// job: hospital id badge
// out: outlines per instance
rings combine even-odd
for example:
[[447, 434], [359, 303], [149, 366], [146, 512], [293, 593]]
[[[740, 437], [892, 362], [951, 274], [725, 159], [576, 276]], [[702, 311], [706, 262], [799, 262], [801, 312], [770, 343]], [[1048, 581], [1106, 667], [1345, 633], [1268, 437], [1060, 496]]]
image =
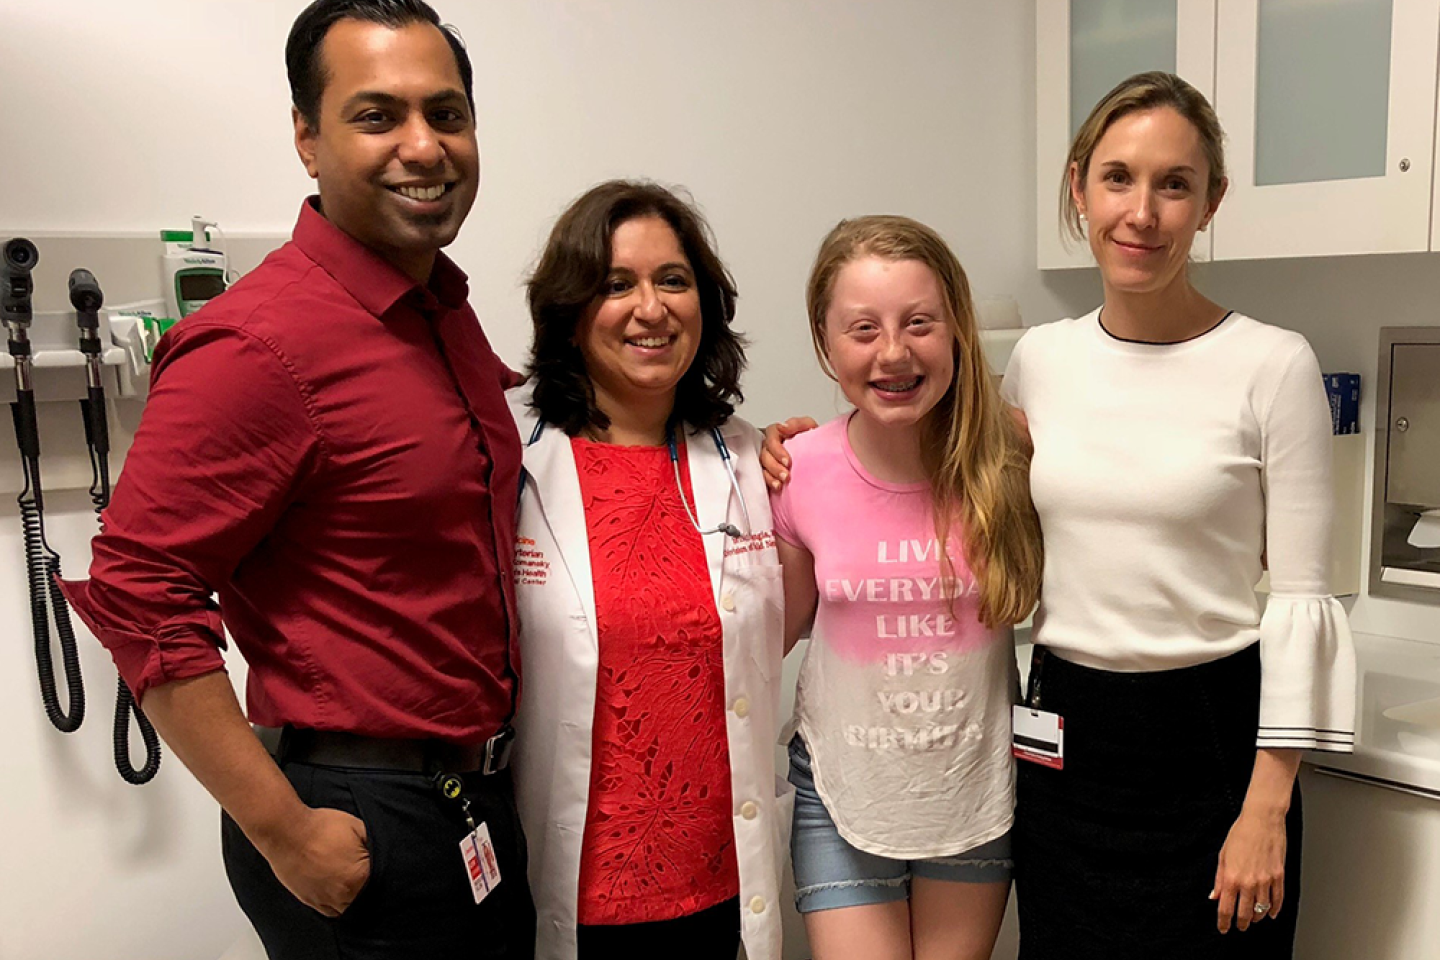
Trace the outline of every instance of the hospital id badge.
[[488, 827], [484, 822], [460, 840], [460, 848], [476, 905], [480, 904], [499, 883], [501, 878], [497, 860]]
[[1012, 753], [1016, 758], [1058, 770], [1063, 769], [1064, 722], [1061, 716], [1055, 713], [1034, 709], [1024, 705], [1014, 705], [1012, 714], [1013, 724]]

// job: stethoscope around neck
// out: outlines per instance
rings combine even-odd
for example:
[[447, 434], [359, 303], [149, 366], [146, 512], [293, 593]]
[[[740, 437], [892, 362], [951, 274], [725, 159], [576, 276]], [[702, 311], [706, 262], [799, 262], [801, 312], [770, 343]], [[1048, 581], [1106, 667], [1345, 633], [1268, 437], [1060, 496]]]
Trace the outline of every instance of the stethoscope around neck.
[[[688, 501], [681, 480], [678, 463], [678, 445], [673, 425], [667, 427], [666, 443], [678, 494], [693, 528], [703, 536], [721, 532], [734, 540], [750, 536], [753, 529], [746, 502], [734, 469], [730, 452], [718, 428], [711, 427], [709, 431], [732, 487], [740, 505], [745, 525], [744, 533], [733, 524], [725, 522], [707, 530], [700, 526], [695, 512]], [[532, 446], [540, 439], [546, 425], [543, 419], [536, 423], [526, 447]], [[520, 488], [523, 493], [523, 480]]]

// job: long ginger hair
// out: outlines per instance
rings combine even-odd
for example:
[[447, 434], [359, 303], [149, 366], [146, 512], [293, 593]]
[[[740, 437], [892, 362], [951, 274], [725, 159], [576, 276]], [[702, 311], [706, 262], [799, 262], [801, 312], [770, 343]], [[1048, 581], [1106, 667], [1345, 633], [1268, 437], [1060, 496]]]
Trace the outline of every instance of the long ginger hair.
[[978, 583], [980, 621], [991, 628], [1024, 620], [1038, 601], [1043, 561], [1040, 522], [1031, 499], [1029, 483], [1030, 448], [1001, 399], [983, 356], [968, 280], [958, 260], [940, 236], [924, 224], [901, 216], [869, 216], [841, 221], [823, 241], [807, 285], [807, 307], [814, 345], [823, 370], [834, 380], [824, 327], [836, 279], [846, 264], [870, 255], [893, 261], [915, 261], [930, 267], [941, 287], [954, 344], [955, 373], [949, 388], [920, 424], [921, 459], [931, 495], [935, 529], [940, 549], [942, 577], [954, 577], [954, 568], [945, 546], [954, 525], [960, 526], [965, 558]]

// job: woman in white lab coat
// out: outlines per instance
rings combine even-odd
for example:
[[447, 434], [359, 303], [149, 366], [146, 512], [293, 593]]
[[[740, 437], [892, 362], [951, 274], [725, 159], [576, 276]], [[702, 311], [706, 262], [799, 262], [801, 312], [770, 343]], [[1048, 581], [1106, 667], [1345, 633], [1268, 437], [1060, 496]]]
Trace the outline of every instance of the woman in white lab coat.
[[780, 953], [780, 879], [791, 788], [773, 775], [783, 626], [780, 573], [754, 428], [731, 415], [743, 363], [742, 340], [731, 330], [735, 290], [698, 214], [668, 191], [652, 184], [611, 180], [582, 195], [558, 220], [528, 288], [535, 333], [528, 383], [510, 395], [526, 448], [515, 571], [524, 676], [515, 767], [538, 917], [538, 958], [673, 955], [733, 959], [742, 940], [750, 960], [778, 960]]

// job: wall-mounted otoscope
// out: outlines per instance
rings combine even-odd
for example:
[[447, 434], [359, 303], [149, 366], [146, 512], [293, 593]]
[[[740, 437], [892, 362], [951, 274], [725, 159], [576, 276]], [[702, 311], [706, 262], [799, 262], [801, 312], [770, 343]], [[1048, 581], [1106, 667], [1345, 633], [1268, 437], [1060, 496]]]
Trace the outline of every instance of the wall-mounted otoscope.
[[86, 362], [87, 397], [81, 400], [87, 443], [92, 451], [92, 464], [95, 468], [95, 481], [90, 492], [93, 501], [103, 490], [107, 504], [95, 503], [98, 509], [108, 504], [109, 478], [107, 455], [109, 451], [108, 428], [104, 403], [103, 375], [101, 358], [102, 346], [99, 334], [99, 310], [103, 304], [103, 294], [93, 274], [82, 268], [71, 272], [68, 283], [70, 300], [76, 312], [80, 350]]
[[0, 292], [0, 307], [3, 307], [4, 321], [7, 326], [13, 321], [28, 326], [33, 316], [30, 303], [33, 290], [33, 281], [29, 275], [39, 260], [38, 250], [32, 242], [23, 238], [15, 238], [5, 243], [3, 249], [3, 288]]
[[[60, 569], [60, 556], [46, 542], [43, 523], [43, 499], [39, 470], [40, 445], [33, 386], [32, 352], [28, 334], [33, 316], [31, 302], [33, 283], [30, 274], [39, 261], [38, 249], [28, 239], [16, 238], [4, 243], [0, 277], [4, 288], [0, 298], [0, 316], [6, 328], [8, 350], [15, 362], [16, 400], [11, 406], [24, 475], [24, 488], [17, 499], [23, 530], [36, 661], [44, 709], [53, 726], [65, 733], [78, 729], [84, 719], [85, 699], [75, 639], [68, 608], [56, 582]], [[68, 694], [68, 712], [60, 708], [50, 644], [50, 621], [53, 614]]]
[[[76, 312], [80, 351], [85, 356], [87, 396], [80, 401], [92, 470], [92, 482], [89, 493], [98, 517], [109, 504], [111, 488], [108, 457], [110, 447], [102, 362], [103, 345], [100, 336], [99, 310], [103, 304], [103, 295], [99, 283], [90, 271], [77, 269], [71, 272], [68, 283], [70, 300]], [[159, 739], [151, 723], [137, 704], [129, 687], [122, 678], [118, 681], [113, 732], [114, 760], [120, 776], [130, 784], [141, 785], [153, 779], [160, 766], [161, 752]], [[132, 764], [130, 754], [130, 720], [132, 716], [141, 735], [146, 754], [145, 764], [138, 770]]]

